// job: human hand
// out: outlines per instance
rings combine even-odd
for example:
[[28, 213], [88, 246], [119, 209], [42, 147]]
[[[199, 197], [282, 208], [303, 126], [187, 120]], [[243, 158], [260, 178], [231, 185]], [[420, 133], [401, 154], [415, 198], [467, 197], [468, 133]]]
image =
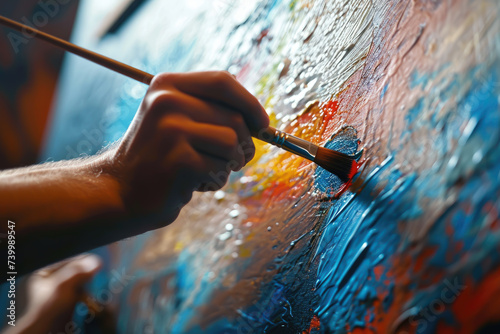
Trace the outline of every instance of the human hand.
[[84, 296], [84, 286], [95, 274], [101, 266], [101, 260], [96, 256], [87, 254], [65, 260], [39, 270], [30, 275], [27, 282], [27, 304], [26, 311], [17, 323], [15, 327], [10, 328], [5, 334], [37, 333], [44, 334], [52, 332], [66, 332], [68, 328], [73, 326], [72, 321], [73, 312], [77, 302], [82, 301]]
[[200, 72], [181, 74], [161, 74], [155, 77], [132, 123], [120, 144], [110, 157], [111, 170], [120, 184], [122, 198], [125, 206], [132, 216], [141, 217], [141, 222], [150, 221], [156, 225], [141, 227], [145, 230], [162, 226], [175, 220], [181, 209], [191, 199], [193, 191], [211, 191], [219, 189], [225, 184], [230, 172], [240, 169], [254, 157], [255, 148], [250, 135], [269, 125], [269, 118], [257, 99], [253, 96], [227, 72]]

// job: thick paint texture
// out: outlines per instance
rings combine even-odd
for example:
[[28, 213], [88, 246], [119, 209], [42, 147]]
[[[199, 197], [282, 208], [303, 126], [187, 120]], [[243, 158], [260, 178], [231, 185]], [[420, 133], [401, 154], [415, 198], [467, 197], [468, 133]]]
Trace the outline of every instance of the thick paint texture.
[[[356, 130], [351, 127], [346, 127], [333, 135], [329, 141], [325, 145], [324, 147], [356, 157], [358, 161], [363, 152], [358, 150], [359, 139], [358, 141]], [[341, 194], [343, 187], [351, 183], [346, 184], [343, 182], [335, 175], [318, 166], [316, 168], [314, 176], [316, 188], [323, 193], [330, 199], [337, 197]], [[354, 177], [359, 167], [355, 165], [352, 172]]]
[[[259, 142], [257, 155], [246, 169], [231, 175], [230, 182], [221, 192], [197, 194], [172, 226], [121, 242], [100, 251], [109, 255], [106, 271], [92, 285], [95, 295], [113, 279], [115, 271], [127, 273], [129, 280], [112, 299], [119, 333], [475, 333], [486, 333], [500, 322], [500, 147], [500, 29], [498, 1], [351, 0], [329, 1], [287, 0], [188, 2], [151, 1], [115, 36], [96, 43], [87, 28], [112, 6], [95, 0], [85, 0], [82, 9], [74, 41], [152, 72], [218, 69], [229, 70], [258, 97], [270, 115], [273, 126], [326, 147], [358, 156], [359, 170], [348, 185], [314, 164]], [[146, 90], [141, 85], [71, 57], [66, 64], [46, 157], [59, 159], [96, 151], [105, 143], [118, 139], [128, 126]]]

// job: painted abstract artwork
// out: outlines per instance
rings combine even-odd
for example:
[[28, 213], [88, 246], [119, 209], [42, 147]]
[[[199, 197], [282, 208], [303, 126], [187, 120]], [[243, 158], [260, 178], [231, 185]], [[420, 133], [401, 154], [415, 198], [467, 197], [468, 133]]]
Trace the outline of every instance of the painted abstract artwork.
[[[105, 268], [92, 285], [93, 294], [112, 309], [120, 333], [500, 333], [500, 3], [496, 0], [226, 0], [148, 1], [114, 35], [98, 35], [99, 25], [120, 1], [83, 0], [72, 41], [152, 73], [209, 70], [228, 70], [261, 101], [271, 117], [271, 125], [294, 135], [342, 152], [358, 156], [359, 171], [350, 183], [344, 184], [334, 175], [301, 158], [256, 141], [257, 156], [244, 170], [231, 174], [229, 184], [218, 192], [197, 194], [171, 226], [122, 241], [97, 251], [106, 259]], [[67, 57], [44, 159], [65, 159], [93, 153], [122, 136], [148, 88], [75, 57]], [[121, 289], [111, 296], [99, 294], [118, 271], [126, 275]], [[215, 182], [225, 177], [213, 175]]]

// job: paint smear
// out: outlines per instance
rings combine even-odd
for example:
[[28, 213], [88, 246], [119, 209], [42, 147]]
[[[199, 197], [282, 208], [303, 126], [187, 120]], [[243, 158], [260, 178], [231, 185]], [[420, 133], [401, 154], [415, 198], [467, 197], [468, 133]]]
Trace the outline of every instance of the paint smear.
[[[105, 5], [101, 0], [86, 0], [82, 9], [73, 41], [154, 73], [220, 69], [231, 71], [265, 105], [273, 126], [319, 145], [351, 154], [363, 153], [362, 167], [349, 187], [314, 164], [266, 144], [256, 142], [257, 156], [247, 168], [231, 175], [230, 182], [221, 192], [197, 194], [172, 226], [109, 246], [108, 269], [92, 289], [96, 295], [113, 279], [114, 270], [125, 271], [133, 277], [119, 294], [113, 296], [118, 332], [225, 333], [385, 333], [486, 332], [500, 323], [500, 256], [500, 154], [498, 142], [500, 137], [500, 5], [499, 1], [349, 0], [331, 1], [297, 0], [148, 2], [120, 35], [93, 44], [89, 29], [100, 18], [92, 10]], [[70, 152], [100, 150], [91, 140], [99, 134], [109, 142], [122, 136], [145, 92], [140, 85], [69, 56], [62, 79], [51, 135], [43, 158], [63, 159]]]

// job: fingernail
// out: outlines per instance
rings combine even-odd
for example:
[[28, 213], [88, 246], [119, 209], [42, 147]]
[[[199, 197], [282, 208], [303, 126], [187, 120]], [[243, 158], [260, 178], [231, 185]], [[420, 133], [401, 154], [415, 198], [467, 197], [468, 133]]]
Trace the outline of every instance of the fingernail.
[[91, 272], [97, 269], [101, 266], [101, 262], [100, 258], [94, 255], [90, 255], [85, 257], [78, 261], [84, 270]]

